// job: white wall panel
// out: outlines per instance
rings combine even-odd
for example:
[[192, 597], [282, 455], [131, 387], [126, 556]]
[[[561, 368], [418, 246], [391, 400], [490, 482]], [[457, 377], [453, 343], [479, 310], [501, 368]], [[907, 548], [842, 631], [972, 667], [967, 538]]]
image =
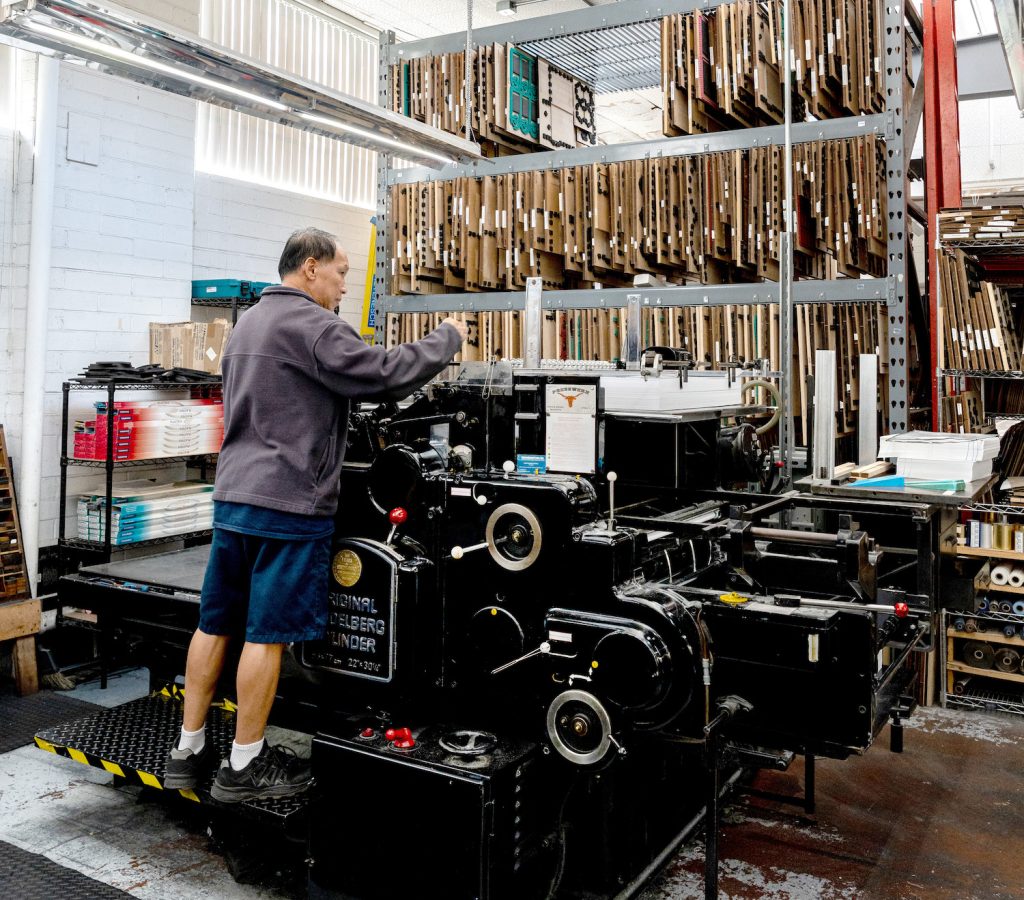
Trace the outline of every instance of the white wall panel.
[[[280, 188], [369, 209], [376, 205], [373, 188], [375, 153], [334, 140], [213, 106], [200, 105], [197, 123], [196, 170]], [[376, 103], [377, 44], [367, 36], [284, 0], [203, 0], [200, 12], [200, 33], [206, 39], [324, 86]]]

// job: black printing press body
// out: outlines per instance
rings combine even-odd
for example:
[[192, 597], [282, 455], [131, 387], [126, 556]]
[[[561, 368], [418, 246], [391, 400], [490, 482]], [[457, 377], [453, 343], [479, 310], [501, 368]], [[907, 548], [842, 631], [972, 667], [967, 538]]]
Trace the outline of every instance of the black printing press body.
[[[310, 896], [372, 898], [395, 896], [392, 871], [450, 899], [630, 896], [704, 816], [716, 816], [720, 790], [758, 767], [785, 767], [796, 753], [808, 759], [808, 803], [813, 803], [813, 759], [864, 752], [890, 720], [895, 744], [912, 709], [916, 659], [931, 643], [937, 530], [926, 506], [767, 493], [775, 469], [741, 403], [750, 393], [737, 374], [650, 367], [641, 373], [599, 369], [530, 369], [482, 363], [423, 390], [404, 404], [361, 408], [352, 418], [331, 567], [329, 628], [325, 641], [296, 645], [271, 718], [314, 734], [312, 756], [317, 786], [307, 808]], [[183, 672], [185, 645], [195, 623], [203, 547], [155, 559], [92, 567], [62, 579], [63, 601], [97, 609], [109, 638], [134, 641], [158, 680]], [[707, 848], [712, 875], [715, 841]], [[154, 566], [179, 575], [160, 578]]]

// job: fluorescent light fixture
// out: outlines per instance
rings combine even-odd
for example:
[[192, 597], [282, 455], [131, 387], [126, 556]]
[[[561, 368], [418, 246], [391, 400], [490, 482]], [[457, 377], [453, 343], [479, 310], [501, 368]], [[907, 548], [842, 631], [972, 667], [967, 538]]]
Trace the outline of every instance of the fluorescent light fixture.
[[172, 32], [167, 25], [108, 3], [83, 0], [0, 0], [0, 36], [19, 46], [56, 55], [123, 78], [398, 157], [435, 169], [452, 162], [470, 162], [482, 159], [478, 145], [360, 99], [305, 80], [293, 74], [256, 61], [189, 34]]
[[360, 128], [342, 122], [317, 115], [303, 112], [298, 112], [299, 117], [306, 121], [323, 125], [328, 128], [335, 129], [343, 133], [374, 140], [389, 147], [398, 155], [413, 153], [430, 156], [442, 164], [447, 164], [451, 162], [450, 158], [412, 147], [405, 143], [378, 135], [374, 135]]
[[98, 40], [60, 31], [29, 18], [24, 25], [33, 32], [106, 57], [133, 65], [138, 65], [155, 72], [177, 78], [260, 105], [264, 105], [279, 111], [291, 111], [289, 106], [239, 89], [141, 55], [123, 50], [118, 47], [106, 44]]

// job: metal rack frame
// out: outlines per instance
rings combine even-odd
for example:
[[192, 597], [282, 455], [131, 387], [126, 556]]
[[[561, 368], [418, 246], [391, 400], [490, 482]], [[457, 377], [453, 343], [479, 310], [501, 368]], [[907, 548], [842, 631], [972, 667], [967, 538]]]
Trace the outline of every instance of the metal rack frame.
[[[980, 395], [983, 419], [994, 418], [1023, 418], [1024, 414], [1000, 413], [989, 413], [985, 408], [984, 380], [1024, 380], [1024, 370], [993, 370], [946, 367], [944, 338], [939, 334], [935, 339], [938, 364], [934, 369], [935, 382], [934, 395], [937, 401], [933, 414], [933, 423], [936, 430], [943, 431], [944, 425], [941, 401], [947, 397], [946, 378], [958, 379], [952, 395], [963, 393], [966, 389], [966, 379], [973, 378], [981, 381]], [[1016, 260], [1019, 268], [1024, 269], [1024, 238], [1003, 238], [988, 240], [976, 239], [943, 239], [937, 226], [933, 248], [936, 255], [952, 250], [959, 249], [976, 264], [983, 267], [984, 261], [1009, 259]], [[937, 317], [943, 301], [941, 279], [936, 279], [933, 291]]]
[[[942, 611], [942, 639], [939, 645], [939, 664], [941, 675], [939, 689], [939, 703], [944, 707], [955, 707], [993, 712], [994, 711], [1024, 715], [1024, 693], [1016, 695], [1008, 690], [1000, 690], [990, 679], [988, 687], [973, 690], [966, 694], [951, 693], [946, 689], [948, 660], [946, 646], [948, 625], [955, 617], [980, 618], [1016, 624], [1024, 624], [1024, 617], [1014, 614], [987, 611], [982, 612], [949, 608]], [[976, 676], [984, 678], [984, 671], [979, 671]], [[980, 634], [979, 640], [984, 640], [984, 633]]]
[[[879, 114], [791, 124], [792, 143], [848, 138], [872, 133], [886, 142], [887, 232], [887, 274], [880, 278], [792, 281], [791, 295], [794, 303], [885, 302], [888, 316], [889, 409], [885, 410], [889, 432], [906, 431], [909, 413], [909, 351], [906, 272], [908, 196], [904, 141], [905, 113], [904, 95], [906, 27], [920, 40], [920, 21], [908, 0], [884, 0], [886, 111]], [[614, 145], [531, 153], [429, 170], [421, 168], [394, 169], [387, 155], [377, 157], [377, 234], [375, 280], [377, 340], [383, 342], [387, 313], [524, 310], [524, 291], [425, 295], [388, 295], [386, 288], [391, 265], [388, 225], [391, 215], [390, 187], [395, 184], [453, 179], [654, 157], [680, 156], [784, 144], [785, 124]], [[514, 43], [544, 57], [546, 42], [579, 42], [596, 32], [657, 21], [666, 15], [713, 8], [728, 0], [664, 0], [654, 8], [644, 0], [623, 0], [613, 5], [588, 8], [473, 30], [473, 46], [497, 42]], [[784, 287], [779, 281], [741, 284], [545, 291], [541, 302], [547, 309], [614, 308], [630, 305], [684, 307], [780, 303]], [[378, 60], [378, 103], [391, 107], [389, 65], [414, 58], [467, 49], [464, 31], [396, 45], [393, 31], [381, 33]], [[779, 381], [784, 403], [790, 392], [785, 376]]]
[[[112, 551], [211, 537], [212, 529], [123, 544], [113, 544], [111, 536], [113, 479], [115, 469], [183, 462], [200, 467], [205, 479], [207, 466], [211, 466], [217, 455], [209, 453], [185, 456], [161, 457], [142, 460], [115, 460], [113, 451], [115, 400], [117, 394], [124, 391], [166, 391], [221, 388], [221, 381], [185, 382], [122, 382], [113, 379], [94, 383], [66, 382], [62, 385], [62, 405], [58, 545], [61, 551], [74, 550], [100, 554], [109, 561]], [[96, 541], [67, 537], [67, 480], [69, 467], [101, 468], [105, 471], [104, 540]], [[107, 444], [105, 459], [79, 459], [68, 455], [70, 416], [70, 393], [81, 391], [103, 392], [106, 397]], [[70, 561], [65, 557], [61, 560], [62, 567], [68, 566]]]

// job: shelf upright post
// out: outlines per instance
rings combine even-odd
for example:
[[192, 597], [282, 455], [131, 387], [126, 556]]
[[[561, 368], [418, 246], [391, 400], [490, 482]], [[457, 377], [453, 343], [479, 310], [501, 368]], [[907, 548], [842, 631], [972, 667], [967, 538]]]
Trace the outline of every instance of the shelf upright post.
[[783, 411], [780, 432], [780, 455], [783, 468], [783, 480], [786, 488], [792, 483], [793, 449], [795, 432], [792, 402], [792, 340], [793, 318], [792, 290], [793, 278], [792, 251], [793, 200], [792, 143], [792, 91], [791, 0], [783, 0], [783, 83], [784, 105], [784, 179], [783, 228], [780, 238], [779, 314], [780, 318], [780, 402]]
[[885, 419], [889, 434], [907, 431], [909, 415], [909, 393], [908, 364], [910, 354], [908, 317], [906, 307], [907, 191], [903, 136], [905, 115], [904, 92], [906, 58], [905, 7], [912, 0], [885, 0], [885, 57], [880, 63], [885, 66], [886, 126], [885, 142], [887, 205], [887, 287], [889, 403]]
[[112, 495], [114, 464], [114, 457], [113, 453], [115, 420], [114, 409], [116, 386], [116, 381], [112, 379], [108, 382], [107, 391], [107, 441], [105, 475], [106, 492], [105, 503], [105, 514], [104, 551], [107, 560], [109, 561], [111, 555], [112, 539], [111, 533], [112, 517]]
[[947, 693], [946, 686], [948, 675], [947, 665], [948, 659], [947, 649], [948, 635], [948, 610], [943, 607], [939, 612], [940, 631], [939, 640], [937, 641], [939, 681], [939, 706], [945, 709], [947, 702]]
[[[389, 231], [391, 212], [391, 189], [389, 184], [390, 154], [378, 153], [376, 171], [376, 193], [377, 199], [376, 222], [376, 237], [374, 283], [374, 294], [376, 298], [375, 321], [375, 343], [385, 345], [389, 310], [385, 300], [390, 260], [389, 248], [390, 244]], [[391, 109], [391, 81], [390, 68], [395, 38], [394, 31], [382, 31], [379, 38], [378, 49], [378, 104], [386, 109]]]
[[623, 357], [626, 368], [630, 370], [638, 370], [640, 366], [641, 342], [642, 334], [641, 293], [628, 293], [626, 297], [626, 327], [625, 346]]
[[58, 536], [60, 542], [66, 538], [66, 514], [67, 492], [68, 458], [69, 397], [70, 386], [68, 382], [64, 382], [62, 386], [62, 432], [60, 485], [59, 528]]
[[526, 281], [525, 300], [525, 344], [524, 361], [527, 369], [540, 369], [543, 352], [542, 342], [543, 320], [542, 295], [542, 279], [538, 277], [528, 277]]

